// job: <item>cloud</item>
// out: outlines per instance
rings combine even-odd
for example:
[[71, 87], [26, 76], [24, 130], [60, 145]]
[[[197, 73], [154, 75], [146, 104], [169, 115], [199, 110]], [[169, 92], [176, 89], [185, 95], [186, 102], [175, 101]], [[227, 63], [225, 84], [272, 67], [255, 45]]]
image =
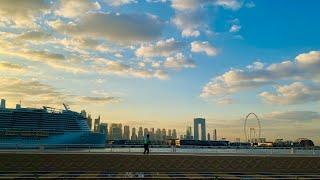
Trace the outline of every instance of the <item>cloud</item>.
[[106, 96], [107, 97], [101, 96], [103, 97], [93, 96], [81, 96], [80, 98], [79, 96], [79, 101], [87, 103], [99, 103], [114, 102], [119, 102], [120, 99], [119, 98]]
[[221, 6], [227, 9], [237, 10], [241, 8], [243, 4], [241, 0], [216, 0], [215, 3], [216, 5]]
[[318, 112], [310, 111], [286, 111], [284, 112], [273, 112], [263, 115], [263, 118], [269, 120], [281, 120], [298, 121], [305, 121], [317, 119], [320, 119], [320, 115]]
[[104, 2], [111, 6], [117, 6], [115, 7], [125, 5], [133, 3], [137, 3], [137, 1], [135, 0], [104, 0]]
[[101, 8], [98, 2], [92, 2], [88, 0], [79, 0], [75, 1], [65, 0], [61, 0], [59, 9], [55, 12], [57, 15], [69, 18], [73, 18], [78, 17], [85, 14], [91, 10], [98, 10]]
[[97, 72], [107, 74], [112, 74], [120, 76], [125, 76], [149, 79], [150, 78], [157, 78], [163, 80], [167, 79], [168, 77], [167, 73], [161, 70], [147, 69], [143, 67], [144, 68], [133, 67], [131, 66], [118, 61], [114, 61], [103, 59], [97, 59], [96, 62], [96, 66], [95, 68]]
[[184, 43], [176, 41], [174, 38], [172, 38], [165, 40], [161, 40], [159, 41], [155, 44], [151, 44], [146, 46], [142, 46], [135, 51], [136, 56], [141, 57], [151, 57], [162, 56], [167, 57], [179, 51], [184, 47]]
[[28, 40], [35, 41], [45, 41], [51, 39], [53, 36], [50, 34], [43, 31], [28, 31], [30, 32], [26, 32], [18, 36], [16, 39], [22, 41]]
[[23, 79], [11, 78], [0, 78], [0, 93], [2, 97], [7, 99], [13, 102], [17, 102], [21, 100], [25, 106], [35, 106], [40, 107], [50, 105], [58, 105], [64, 102], [71, 104], [81, 105], [85, 102], [86, 103], [112, 103], [117, 102], [117, 97], [90, 97], [75, 95], [69, 93], [62, 90], [59, 90], [49, 85], [36, 81]]
[[254, 8], [256, 6], [254, 2], [252, 1], [248, 2], [244, 5], [248, 8]]
[[219, 6], [228, 9], [236, 10], [242, 7], [242, 2], [237, 0], [172, 0], [171, 6], [175, 11], [175, 15], [171, 20], [173, 24], [174, 24], [182, 31], [181, 34], [184, 37], [198, 37], [201, 31], [208, 31], [207, 18], [206, 13], [206, 7], [211, 6]]
[[0, 3], [0, 20], [13, 22], [16, 25], [22, 27], [31, 27], [35, 26], [34, 21], [36, 16], [46, 11], [50, 8], [50, 6], [47, 1], [43, 0], [37, 0], [19, 1], [5, 0], [1, 0]]
[[18, 64], [11, 63], [6, 61], [0, 61], [0, 70], [1, 74], [3, 72], [13, 72], [17, 73], [18, 72], [23, 73], [21, 72], [26, 72], [27, 68], [25, 68], [25, 67]]
[[176, 14], [172, 20], [173, 24], [175, 24], [181, 31], [182, 29], [181, 35], [184, 37], [198, 37], [200, 34], [200, 29], [204, 29], [205, 23], [205, 15], [204, 13], [196, 12], [187, 12], [183, 11], [181, 12], [176, 12]]
[[183, 11], [184, 10], [195, 10], [201, 7], [208, 5], [212, 5], [221, 6], [227, 9], [231, 9], [236, 10], [242, 7], [242, 2], [238, 0], [172, 0], [172, 4], [171, 6], [175, 9]]
[[217, 55], [217, 49], [214, 47], [210, 45], [208, 41], [201, 42], [197, 41], [193, 41], [191, 44], [191, 51], [197, 53], [204, 52], [209, 56], [213, 56]]
[[276, 93], [264, 92], [260, 93], [260, 95], [264, 101], [274, 104], [290, 105], [293, 104], [301, 104], [309, 102], [315, 102], [320, 100], [320, 88], [319, 86], [311, 85], [306, 85], [300, 82], [295, 82], [289, 85], [279, 86], [278, 86], [276, 91], [278, 91]]
[[232, 69], [219, 76], [212, 78], [203, 88], [201, 95], [202, 97], [223, 96], [235, 93], [244, 89], [257, 88], [267, 85], [271, 85], [276, 84], [281, 80], [308, 80], [319, 81], [320, 75], [320, 51], [311, 51], [310, 52], [301, 54], [297, 56], [295, 61], [285, 61], [268, 65], [260, 62], [256, 62], [253, 64], [248, 66], [244, 69]]
[[174, 56], [170, 57], [167, 57], [164, 63], [164, 65], [165, 67], [174, 69], [179, 70], [183, 68], [194, 68], [195, 66], [195, 64], [193, 60], [189, 58], [185, 58], [183, 54], [181, 53], [179, 53]]
[[225, 105], [233, 104], [234, 103], [234, 99], [227, 97], [223, 97], [223, 98], [216, 100], [217, 105], [218, 104]]
[[16, 50], [17, 47], [12, 46], [14, 47], [3, 47], [3, 49], [2, 50], [0, 46], [0, 53], [10, 56], [15, 57], [19, 57], [29, 61], [39, 62], [47, 65], [56, 69], [60, 69], [66, 71], [76, 73], [83, 73], [88, 71], [85, 68], [81, 67], [80, 61], [77, 60], [73, 58], [66, 58], [65, 55], [57, 53], [52, 53], [48, 51], [34, 51], [23, 48], [22, 50]]
[[236, 32], [240, 31], [241, 27], [242, 26], [238, 25], [235, 24], [231, 26], [229, 30], [229, 32], [235, 33]]
[[148, 14], [118, 14], [92, 13], [88, 13], [80, 19], [78, 23], [74, 24], [62, 25], [57, 28], [61, 32], [65, 31], [71, 35], [75, 36], [86, 37], [104, 38], [111, 41], [124, 43], [148, 41], [152, 40], [157, 39], [161, 36], [163, 27], [163, 23], [156, 17]]

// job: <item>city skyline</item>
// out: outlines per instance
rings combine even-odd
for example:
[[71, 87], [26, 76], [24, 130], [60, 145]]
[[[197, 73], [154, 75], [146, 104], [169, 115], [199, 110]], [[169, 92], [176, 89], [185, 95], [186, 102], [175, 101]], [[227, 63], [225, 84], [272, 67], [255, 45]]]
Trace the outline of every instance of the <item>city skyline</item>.
[[[293, 140], [301, 137], [312, 139], [316, 144], [320, 144], [319, 132], [320, 122], [320, 85], [320, 42], [319, 1], [313, 0], [306, 2], [278, 2], [247, 0], [214, 0], [210, 1], [184, 0], [88, 0], [70, 1], [31, 0], [27, 1], [0, 1], [0, 97], [7, 100], [6, 106], [14, 108], [20, 101], [22, 107], [35, 107], [50, 106], [60, 108], [64, 102], [78, 112], [85, 109], [91, 116], [93, 127], [101, 123], [107, 123], [111, 127], [111, 122], [136, 127], [137, 137], [140, 125], [147, 128], [176, 129], [178, 134], [186, 133], [186, 128], [193, 125], [193, 118], [206, 118], [206, 128], [212, 140], [215, 128], [226, 139], [244, 138], [243, 127], [246, 115], [251, 112], [257, 113], [261, 121], [261, 136], [270, 139], [284, 138]], [[256, 123], [250, 119], [247, 123]], [[257, 130], [252, 128], [252, 134]]]

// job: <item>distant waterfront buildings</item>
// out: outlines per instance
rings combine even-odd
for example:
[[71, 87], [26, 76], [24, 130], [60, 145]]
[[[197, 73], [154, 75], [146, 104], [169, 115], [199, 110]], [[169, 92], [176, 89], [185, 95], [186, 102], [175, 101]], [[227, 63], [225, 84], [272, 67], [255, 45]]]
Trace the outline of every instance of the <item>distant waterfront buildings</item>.
[[210, 141], [210, 133], [208, 133], [207, 136], [207, 140]]
[[102, 123], [98, 126], [100, 127], [99, 130], [100, 133], [104, 133], [105, 135], [106, 140], [108, 140], [108, 124], [106, 123]]
[[100, 116], [94, 120], [94, 130], [95, 132], [99, 132], [100, 124]]
[[194, 121], [194, 140], [200, 140], [199, 135], [199, 124], [201, 127], [201, 140], [205, 141], [206, 139], [206, 126], [205, 119], [203, 118], [195, 118]]
[[132, 131], [131, 140], [137, 140], [138, 138], [136, 132], [136, 128], [132, 128]]
[[6, 100], [5, 99], [1, 99], [0, 109], [1, 107], [1, 109], [5, 109], [6, 107]]
[[155, 140], [155, 133], [154, 128], [150, 128], [149, 134], [150, 136], [150, 140], [153, 141]]
[[161, 133], [162, 139], [163, 141], [167, 139], [166, 137], [167, 137], [166, 133], [166, 129], [162, 129]]
[[126, 140], [130, 140], [130, 127], [127, 125], [125, 125], [124, 128], [123, 139]]
[[172, 132], [172, 139], [177, 139], [177, 134], [176, 129], [173, 129]]
[[138, 140], [143, 140], [143, 128], [141, 127], [139, 127], [138, 136]]
[[170, 128], [168, 131], [168, 134], [167, 139], [171, 139], [172, 137], [172, 132]]
[[192, 127], [190, 126], [189, 125], [186, 129], [186, 136], [183, 138], [186, 140], [193, 140], [192, 131]]
[[148, 128], [144, 128], [143, 135], [144, 137], [148, 136], [146, 135], [149, 134]]
[[155, 140], [158, 141], [162, 141], [161, 129], [159, 128], [157, 128], [155, 135]]
[[81, 110], [80, 114], [85, 118], [87, 118], [87, 114], [85, 110]]
[[110, 140], [122, 140], [122, 124], [120, 124], [112, 123], [110, 127], [110, 133], [109, 131], [110, 135]]
[[218, 130], [214, 129], [213, 134], [213, 141], [217, 141], [218, 137], [217, 139], [217, 131]]

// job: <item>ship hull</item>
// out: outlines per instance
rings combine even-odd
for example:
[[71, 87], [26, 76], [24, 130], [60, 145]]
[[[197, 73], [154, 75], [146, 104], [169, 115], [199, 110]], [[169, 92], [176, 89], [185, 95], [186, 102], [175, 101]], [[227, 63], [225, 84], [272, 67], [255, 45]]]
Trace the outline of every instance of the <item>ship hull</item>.
[[26, 148], [47, 148], [70, 147], [105, 147], [105, 134], [100, 133], [96, 133], [89, 131], [79, 131], [77, 132], [65, 132], [50, 134], [46, 136], [18, 136], [10, 135], [12, 136], [2, 135], [0, 138], [0, 148], [17, 148], [21, 149]]

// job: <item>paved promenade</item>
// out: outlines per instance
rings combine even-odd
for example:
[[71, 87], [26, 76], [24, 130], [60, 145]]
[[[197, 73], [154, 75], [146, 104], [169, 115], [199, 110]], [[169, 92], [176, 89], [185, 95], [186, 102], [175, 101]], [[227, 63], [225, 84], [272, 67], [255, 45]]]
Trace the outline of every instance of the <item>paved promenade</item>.
[[110, 172], [280, 172], [311, 173], [320, 172], [320, 157], [307, 156], [289, 155], [284, 156], [280, 155], [231, 155], [232, 154], [225, 155], [221, 154], [217, 155], [211, 154], [180, 154], [162, 153], [146, 155], [138, 153], [67, 153], [63, 152], [55, 153], [41, 153], [27, 152], [29, 153], [15, 152], [2, 152], [0, 155], [0, 170], [3, 171], [86, 171], [101, 171], [106, 170]]

